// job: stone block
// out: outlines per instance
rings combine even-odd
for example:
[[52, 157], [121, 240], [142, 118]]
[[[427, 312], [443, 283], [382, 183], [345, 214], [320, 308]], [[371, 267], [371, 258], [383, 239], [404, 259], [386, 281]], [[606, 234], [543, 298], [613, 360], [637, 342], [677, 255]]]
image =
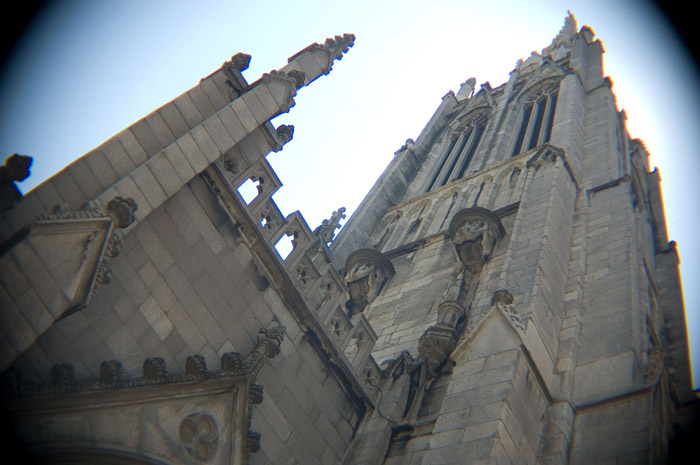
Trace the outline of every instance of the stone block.
[[[235, 143], [216, 114], [202, 124], [220, 152], [223, 153], [230, 149]], [[217, 154], [216, 158], [218, 158]]]
[[258, 99], [264, 110], [268, 116], [267, 117], [268, 120], [279, 112], [279, 105], [274, 98], [270, 92], [267, 86], [258, 85], [260, 86], [254, 86], [253, 91]]
[[174, 102], [169, 102], [158, 110], [158, 114], [160, 115], [175, 139], [179, 138], [189, 130], [189, 127], [183, 118], [178, 108]]
[[92, 199], [96, 197], [105, 189], [98, 183], [97, 178], [90, 169], [84, 159], [81, 158], [75, 161], [67, 167], [67, 171], [78, 186], [82, 193], [85, 199]]
[[586, 402], [592, 402], [614, 394], [632, 386], [633, 384], [634, 354], [630, 351], [612, 357], [606, 358], [584, 365], [577, 366], [575, 376], [574, 398], [577, 403]]
[[243, 99], [239, 97], [239, 98], [233, 101], [230, 105], [231, 108], [241, 122], [247, 133], [252, 133], [258, 126], [258, 124], [250, 110]]
[[163, 342], [173, 329], [172, 323], [169, 320], [155, 299], [151, 295], [139, 308], [139, 310], [146, 319], [153, 330], [162, 342]]
[[161, 273], [165, 272], [174, 262], [173, 258], [169, 253], [163, 243], [153, 229], [150, 224], [143, 222], [134, 232], [139, 243], [153, 263], [157, 270]]
[[246, 105], [257, 122], [260, 126], [264, 123], [269, 119], [271, 115], [267, 113], [267, 112], [258, 98], [255, 92], [251, 92], [249, 91], [240, 97], [245, 101]]
[[170, 144], [165, 150], [165, 156], [176, 173], [182, 183], [188, 183], [195, 175], [194, 170], [180, 148], [178, 144]]
[[201, 81], [199, 86], [204, 92], [208, 98], [212, 105], [215, 110], [217, 110], [221, 108], [228, 103], [228, 99], [220, 92], [216, 85], [210, 77], [208, 77]]
[[190, 129], [199, 124], [203, 119], [202, 115], [190, 97], [188, 93], [186, 93], [173, 100], [173, 103]]
[[148, 357], [142, 350], [136, 339], [130, 333], [125, 326], [118, 328], [105, 342], [114, 355], [116, 359], [120, 360], [124, 369], [126, 375], [132, 377], [140, 377], [142, 368], [143, 360]]
[[203, 346], [208, 342], [194, 322], [187, 313], [179, 302], [171, 307], [168, 312], [168, 316], [171, 321], [180, 334], [192, 353], [195, 354], [199, 354]]
[[190, 317], [195, 323], [212, 347], [221, 347], [227, 338], [217, 321], [213, 317], [199, 296], [192, 287], [189, 287], [180, 293], [181, 297], [179, 299], [182, 306], [187, 312]]
[[10, 342], [15, 352], [20, 353], [36, 340], [37, 334], [29, 323], [20, 312], [4, 289], [0, 288], [0, 303], [3, 309], [0, 313], [0, 328], [9, 342]]
[[166, 147], [175, 140], [175, 137], [161, 115], [157, 112], [154, 112], [147, 116], [146, 117], [146, 122], [161, 146], [162, 147]]
[[[175, 327], [166, 337], [163, 344], [168, 353], [173, 354], [173, 358], [187, 348], [187, 345], [184, 339], [178, 330]], [[209, 354], [208, 360], [218, 360], [218, 356], [217, 358], [215, 352], [213, 355]], [[152, 351], [148, 353], [156, 353], [158, 352]], [[210, 367], [216, 369], [215, 367]]]
[[190, 133], [208, 162], [210, 163], [218, 159], [221, 153], [207, 131], [204, 125], [199, 125], [193, 129]]
[[[99, 148], [105, 156], [107, 160], [114, 170], [118, 179], [127, 175], [136, 167], [136, 163], [132, 159], [127, 153], [124, 148], [118, 137], [115, 136], [104, 143]], [[130, 143], [138, 145], [137, 141], [133, 140]], [[146, 159], [145, 153], [140, 158], [144, 160]]]
[[204, 120], [213, 114], [214, 114], [216, 110], [209, 99], [206, 94], [201, 87], [198, 86], [191, 89], [187, 94], [188, 95], [198, 111], [201, 115]]
[[184, 184], [166, 157], [164, 153], [160, 153], [145, 164], [148, 167], [167, 197], [170, 197], [176, 193]]
[[8, 294], [13, 300], [16, 299], [29, 289], [29, 283], [24, 274], [18, 266], [11, 254], [3, 254], [0, 258], [0, 283], [5, 289]]
[[155, 209], [165, 201], [167, 197], [165, 193], [153, 175], [147, 164], [142, 164], [131, 173], [130, 176], [138, 188], [143, 194], [150, 206]]
[[77, 210], [87, 199], [67, 170], [63, 170], [51, 179], [53, 185], [60, 196], [70, 209]]
[[266, 420], [273, 430], [282, 441], [286, 441], [294, 429], [285, 416], [280, 408], [276, 403], [272, 396], [265, 396], [264, 402], [256, 407], [256, 408], [261, 416]]
[[[162, 145], [145, 119], [142, 119], [129, 128], [132, 133], [149, 158], [159, 152], [164, 147]], [[129, 153], [128, 149], [126, 153]]]
[[176, 142], [183, 154], [193, 168], [195, 173], [199, 173], [207, 167], [209, 163], [203, 152], [193, 138], [191, 134], [187, 133]]
[[151, 262], [149, 260], [139, 271], [139, 275], [151, 294], [156, 300], [161, 308], [166, 312], [174, 305], [177, 299], [164, 280], [162, 276]]
[[[138, 208], [134, 215], [137, 221], [141, 221], [148, 216], [152, 210], [151, 204], [147, 200], [144, 194], [136, 184], [131, 176], [127, 176], [119, 181], [115, 186], [116, 192], [123, 198], [132, 198], [138, 206]], [[105, 203], [112, 199], [104, 195], [103, 199], [103, 203]]]
[[13, 248], [9, 253], [23, 273], [29, 283], [48, 310], [54, 318], [58, 318], [69, 308], [70, 304], [59, 287], [55, 282], [49, 273], [45, 265], [30, 246], [26, 242], [22, 242]]
[[246, 138], [247, 132], [233, 110], [230, 105], [221, 110], [218, 115], [223, 125], [226, 129], [234, 142], [237, 143]]
[[135, 166], [137, 166], [146, 160], [148, 157], [143, 147], [134, 134], [130, 129], [125, 129], [112, 138], [119, 141], [124, 150]]

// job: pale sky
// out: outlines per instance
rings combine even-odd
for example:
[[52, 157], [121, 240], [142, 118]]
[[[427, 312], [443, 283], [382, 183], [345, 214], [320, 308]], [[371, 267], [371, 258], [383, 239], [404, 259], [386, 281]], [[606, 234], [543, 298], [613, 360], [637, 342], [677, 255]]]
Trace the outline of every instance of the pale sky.
[[630, 135], [643, 140], [652, 156], [651, 165], [660, 168], [670, 238], [677, 241], [681, 256], [687, 316], [694, 360], [700, 362], [700, 286], [691, 285], [700, 279], [700, 251], [693, 235], [700, 225], [692, 206], [700, 199], [700, 188], [693, 174], [700, 172], [700, 160], [697, 156], [700, 91], [698, 71], [670, 27], [653, 8], [640, 1], [439, 1], [261, 1], [73, 1], [55, 2], [33, 21], [0, 75], [0, 154], [22, 153], [33, 156], [32, 176], [20, 186], [25, 192], [126, 127], [192, 87], [239, 51], [252, 54], [251, 66], [244, 74], [249, 82], [285, 64], [288, 57], [312, 43], [345, 32], [357, 34], [356, 44], [328, 75], [301, 89], [290, 112], [275, 119], [274, 124], [294, 124], [295, 137], [282, 151], [267, 157], [284, 185], [274, 198], [285, 215], [299, 209], [312, 229], [341, 205], [351, 213], [407, 138], [416, 138], [447, 92], [474, 75], [478, 86], [488, 81], [494, 88], [506, 81], [517, 60], [547, 46], [560, 29], [569, 8], [580, 26], [589, 25], [605, 46], [605, 73], [613, 79], [618, 108], [626, 110]]

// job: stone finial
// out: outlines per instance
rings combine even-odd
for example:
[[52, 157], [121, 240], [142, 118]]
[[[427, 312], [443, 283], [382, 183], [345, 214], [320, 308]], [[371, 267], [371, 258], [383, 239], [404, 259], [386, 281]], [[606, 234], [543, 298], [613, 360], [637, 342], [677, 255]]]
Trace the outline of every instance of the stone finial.
[[410, 138], [406, 140], [405, 144], [394, 153], [394, 155], [397, 155], [405, 151], [413, 149], [415, 142], [413, 139]]
[[511, 321], [518, 331], [524, 333], [526, 327], [514, 304], [514, 299], [510, 292], [505, 289], [501, 289], [494, 292], [491, 301], [492, 307], [495, 307], [501, 310]]
[[573, 16], [569, 10], [563, 26], [550, 45], [542, 50], [542, 55], [546, 56], [552, 54], [558, 56], [555, 58], [560, 58], [556, 52], [558, 49], [560, 54], [562, 45], [565, 49], [570, 48], [573, 39], [577, 33], [577, 24], [574, 16]]
[[131, 198], [124, 198], [117, 196], [108, 202], [106, 208], [106, 213], [114, 220], [116, 227], [123, 229], [132, 224], [135, 220], [134, 214], [138, 207], [135, 201]]
[[345, 213], [346, 209], [345, 207], [340, 207], [339, 209], [333, 212], [330, 219], [324, 219], [321, 225], [314, 230], [312, 233], [322, 241], [326, 245], [334, 239], [335, 230], [340, 228], [340, 221], [346, 217]]
[[337, 35], [333, 38], [327, 38], [323, 46], [333, 52], [336, 59], [342, 59], [343, 54], [347, 52], [349, 48], [353, 47], [355, 39], [355, 35], [346, 33], [341, 36]]
[[297, 70], [291, 70], [286, 73], [287, 76], [291, 78], [294, 82], [296, 88], [299, 89], [305, 84], [306, 78], [305, 74], [301, 71]]
[[30, 174], [30, 168], [33, 160], [30, 156], [14, 153], [4, 161], [4, 165], [0, 166], [0, 183], [15, 182], [20, 182], [26, 179]]
[[6, 159], [4, 165], [0, 166], [0, 211], [5, 211], [10, 209], [15, 202], [19, 201], [22, 196], [22, 194], [14, 183], [22, 181], [30, 175], [30, 167], [32, 163], [32, 158], [25, 155], [20, 155], [15, 153]]
[[275, 135], [277, 140], [277, 147], [273, 150], [276, 152], [280, 151], [288, 142], [292, 140], [294, 133], [294, 129], [295, 129], [293, 125], [284, 125], [284, 124], [277, 127], [275, 131]]
[[240, 72], [248, 69], [251, 59], [251, 55], [243, 53], [238, 53], [231, 58], [231, 63], [234, 68]]
[[476, 84], [476, 80], [474, 77], [470, 77], [468, 80], [461, 84], [460, 89], [456, 95], [456, 99], [460, 102], [468, 98], [473, 94]]

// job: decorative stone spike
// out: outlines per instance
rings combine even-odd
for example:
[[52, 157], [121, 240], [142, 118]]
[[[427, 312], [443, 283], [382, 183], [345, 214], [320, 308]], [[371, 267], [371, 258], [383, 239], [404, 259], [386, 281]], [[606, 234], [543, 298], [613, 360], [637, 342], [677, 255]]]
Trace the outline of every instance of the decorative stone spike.
[[337, 35], [333, 38], [327, 38], [324, 44], [324, 47], [334, 52], [334, 57], [339, 60], [342, 59], [344, 53], [348, 52], [349, 48], [354, 47], [355, 35], [353, 34], [346, 34], [341, 35]]
[[323, 244], [328, 245], [333, 239], [335, 234], [335, 230], [340, 228], [340, 221], [346, 217], [345, 213], [346, 209], [345, 207], [340, 207], [339, 209], [333, 212], [330, 219], [324, 219], [321, 225], [316, 228], [313, 232], [314, 235], [320, 239]]

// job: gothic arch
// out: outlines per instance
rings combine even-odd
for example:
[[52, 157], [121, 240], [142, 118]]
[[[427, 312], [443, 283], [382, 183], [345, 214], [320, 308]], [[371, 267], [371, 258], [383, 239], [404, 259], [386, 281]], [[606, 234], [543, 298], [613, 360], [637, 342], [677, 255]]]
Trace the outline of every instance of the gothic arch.
[[555, 118], [560, 83], [561, 79], [557, 77], [544, 80], [522, 90], [514, 100], [514, 110], [512, 118], [516, 118], [512, 135], [507, 154], [512, 157], [528, 151], [546, 143], [550, 140]]
[[441, 154], [439, 163], [434, 167], [429, 179], [426, 192], [433, 190], [468, 175], [471, 163], [480, 145], [484, 133], [488, 124], [491, 110], [491, 106], [480, 106], [466, 112], [462, 115], [455, 117], [446, 128], [444, 134], [449, 138], [444, 150]]

